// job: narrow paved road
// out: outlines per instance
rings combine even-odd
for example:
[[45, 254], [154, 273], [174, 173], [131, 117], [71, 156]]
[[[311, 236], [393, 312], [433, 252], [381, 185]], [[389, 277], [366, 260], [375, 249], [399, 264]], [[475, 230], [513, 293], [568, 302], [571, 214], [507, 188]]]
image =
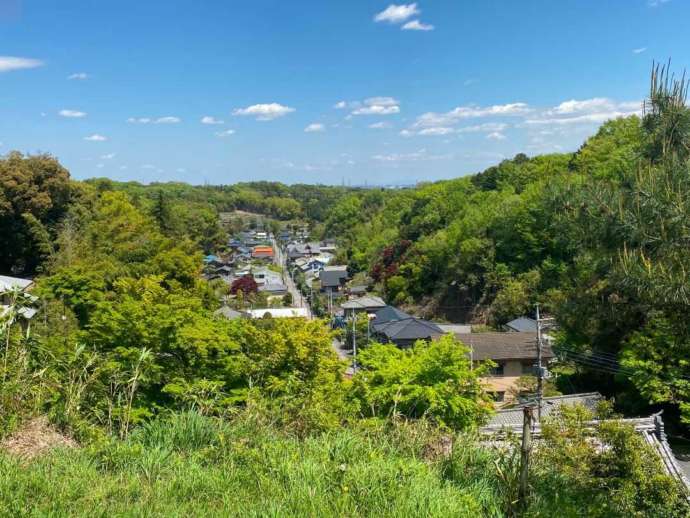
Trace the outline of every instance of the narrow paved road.
[[271, 241], [274, 251], [274, 263], [280, 266], [283, 270], [283, 280], [293, 300], [292, 307], [299, 308], [306, 308], [310, 319], [313, 318], [310, 308], [306, 301], [292, 279], [289, 272], [287, 262], [287, 258], [274, 238]]

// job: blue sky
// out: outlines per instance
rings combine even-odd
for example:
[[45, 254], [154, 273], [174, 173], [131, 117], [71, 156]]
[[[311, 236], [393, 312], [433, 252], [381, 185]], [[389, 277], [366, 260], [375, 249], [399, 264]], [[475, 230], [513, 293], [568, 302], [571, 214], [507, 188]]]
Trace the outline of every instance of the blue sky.
[[49, 152], [58, 157], [77, 179], [99, 176], [146, 182], [172, 180], [214, 184], [265, 179], [295, 183], [404, 184], [471, 174], [518, 152], [532, 154], [575, 149], [604, 119], [636, 112], [646, 91], [652, 61], [672, 58], [675, 71], [690, 66], [690, 40], [687, 36], [690, 2], [686, 0], [428, 0], [395, 4], [379, 0], [221, 1], [40, 1], [0, 0], [0, 151]]

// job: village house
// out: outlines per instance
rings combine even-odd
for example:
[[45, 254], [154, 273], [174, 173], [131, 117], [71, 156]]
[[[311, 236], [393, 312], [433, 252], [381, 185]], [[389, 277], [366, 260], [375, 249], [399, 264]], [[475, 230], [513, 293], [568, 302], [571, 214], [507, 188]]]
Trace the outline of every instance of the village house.
[[274, 252], [272, 246], [255, 246], [252, 251], [252, 258], [257, 259], [272, 260], [274, 256]]
[[393, 343], [401, 349], [411, 348], [418, 340], [429, 341], [442, 337], [444, 333], [435, 323], [414, 317], [409, 316], [406, 318], [384, 322], [372, 322], [372, 326], [373, 335], [377, 336], [384, 342]]
[[[488, 391], [492, 393], [499, 406], [512, 402], [519, 390], [518, 381], [521, 377], [536, 374], [537, 352], [537, 333], [523, 332], [489, 332], [487, 333], [456, 333], [455, 336], [469, 348], [471, 360], [477, 362], [492, 360], [496, 365], [487, 377], [483, 378], [482, 382]], [[544, 367], [556, 356], [547, 341], [542, 349], [542, 359]]]
[[358, 298], [352, 299], [345, 302], [341, 305], [345, 315], [364, 312], [369, 313], [374, 313], [388, 305], [379, 297], [375, 296], [364, 296]]
[[346, 282], [348, 277], [347, 265], [341, 265], [339, 266], [324, 266], [319, 275], [320, 284], [322, 292], [339, 292]]

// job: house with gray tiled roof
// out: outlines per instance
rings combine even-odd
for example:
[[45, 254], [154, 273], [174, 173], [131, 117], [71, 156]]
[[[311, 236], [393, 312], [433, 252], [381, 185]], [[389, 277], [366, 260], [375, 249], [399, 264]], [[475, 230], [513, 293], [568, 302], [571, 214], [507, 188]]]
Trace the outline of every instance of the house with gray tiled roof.
[[[497, 403], [502, 404], [511, 402], [514, 394], [518, 389], [518, 382], [521, 377], [535, 375], [538, 352], [537, 347], [537, 333], [523, 332], [490, 332], [486, 333], [455, 333], [455, 337], [465, 344], [470, 350], [471, 361], [477, 362], [491, 360], [497, 365], [491, 370], [490, 375], [482, 380], [486, 388], [494, 394]], [[546, 339], [542, 351], [543, 367], [556, 357], [547, 339]]]

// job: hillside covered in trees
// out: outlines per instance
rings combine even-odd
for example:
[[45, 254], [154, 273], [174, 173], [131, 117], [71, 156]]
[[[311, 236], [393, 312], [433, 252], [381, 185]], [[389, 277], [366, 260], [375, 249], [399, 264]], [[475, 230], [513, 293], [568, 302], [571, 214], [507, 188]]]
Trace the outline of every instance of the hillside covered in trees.
[[[31, 276], [37, 285], [30, 295], [14, 289], [4, 293], [0, 406], [0, 442], [15, 441], [26, 423], [42, 418], [82, 447], [42, 455], [28, 463], [0, 451], [0, 514], [20, 514], [31, 500], [30, 514], [185, 513], [271, 515], [446, 515], [687, 516], [687, 501], [675, 482], [661, 473], [658, 461], [633, 430], [613, 423], [598, 430], [596, 444], [583, 434], [583, 424], [595, 416], [579, 407], [545, 423], [544, 442], [533, 462], [530, 499], [517, 509], [518, 447], [483, 449], [474, 433], [493, 409], [478, 379], [492, 364], [471, 365], [465, 346], [450, 336], [403, 351], [389, 345], [373, 345], [362, 353], [362, 369], [350, 380], [331, 346], [332, 334], [323, 322], [298, 319], [228, 320], [216, 318], [218, 287], [201, 279], [202, 254], [227, 242], [218, 214], [238, 209], [262, 214], [277, 221], [309, 221], [313, 234], [337, 238], [352, 272], [366, 272], [389, 301], [426, 315], [495, 326], [531, 311], [536, 302], [557, 319], [559, 352], [566, 361], [558, 379], [574, 390], [600, 390], [616, 398], [616, 410], [631, 413], [656, 405], [676, 414], [678, 423], [690, 424], [690, 327], [687, 320], [690, 261], [690, 110], [686, 107], [685, 86], [656, 69], [643, 116], [609, 121], [575, 153], [530, 157], [519, 155], [477, 175], [397, 190], [250, 183], [224, 187], [196, 187], [179, 184], [144, 185], [106, 180], [74, 181], [54, 157], [9, 154], [0, 160], [0, 274]], [[21, 318], [28, 307], [39, 314], [28, 327]]]

